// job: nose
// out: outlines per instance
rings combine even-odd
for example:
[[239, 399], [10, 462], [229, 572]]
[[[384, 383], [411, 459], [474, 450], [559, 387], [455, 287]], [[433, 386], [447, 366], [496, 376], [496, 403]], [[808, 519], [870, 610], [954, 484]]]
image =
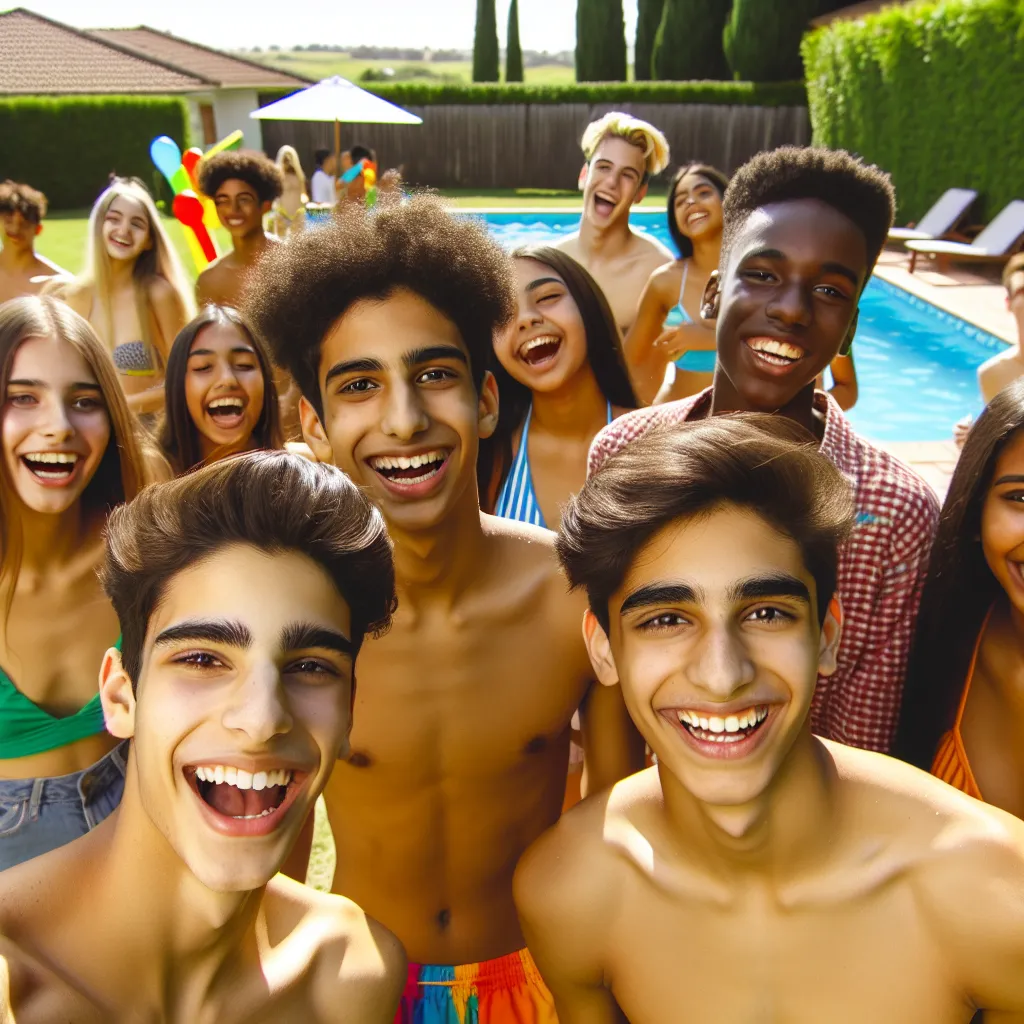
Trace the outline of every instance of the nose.
[[516, 325], [518, 333], [530, 329], [540, 323], [543, 320], [535, 306], [530, 300], [526, 300], [520, 302]]
[[786, 326], [808, 326], [811, 316], [811, 303], [809, 295], [800, 281], [783, 282], [774, 291], [766, 307], [766, 316]]
[[385, 402], [385, 408], [381, 423], [381, 429], [385, 434], [402, 441], [410, 440], [429, 426], [429, 420], [416, 387], [407, 382], [399, 386], [389, 388]]
[[75, 435], [75, 429], [64, 402], [58, 399], [53, 399], [43, 406], [42, 420], [39, 430], [48, 439], [55, 442], [65, 441]]
[[240, 680], [223, 715], [222, 721], [225, 728], [244, 734], [252, 744], [264, 744], [276, 736], [289, 732], [293, 724], [293, 719], [288, 709], [280, 673], [274, 664], [264, 664], [253, 668], [245, 677]]
[[219, 367], [215, 387], [226, 389], [239, 385], [235, 369], [230, 362], [223, 362]]
[[699, 641], [699, 648], [689, 665], [688, 673], [689, 681], [715, 700], [724, 702], [734, 697], [740, 689], [751, 684], [755, 676], [754, 666], [741, 640], [729, 626], [711, 624]]

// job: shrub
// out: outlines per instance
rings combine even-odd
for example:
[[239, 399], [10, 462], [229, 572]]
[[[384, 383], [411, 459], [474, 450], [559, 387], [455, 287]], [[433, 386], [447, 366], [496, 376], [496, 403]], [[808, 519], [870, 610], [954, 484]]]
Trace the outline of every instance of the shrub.
[[723, 32], [724, 50], [735, 79], [761, 82], [793, 80], [801, 76], [802, 69], [800, 53], [801, 41], [809, 21], [825, 7], [820, 0], [733, 0], [732, 10]]
[[190, 144], [187, 104], [181, 98], [121, 96], [0, 98], [0, 177], [28, 183], [46, 193], [52, 209], [89, 207], [107, 184], [110, 173], [139, 177], [154, 191], [169, 197], [170, 191], [150, 160], [149, 145], [157, 135], [169, 135], [184, 151]]
[[627, 76], [626, 44], [622, 0], [577, 0], [576, 37], [576, 78], [578, 82], [604, 82], [625, 81]]
[[457, 105], [648, 103], [672, 103], [764, 106], [806, 106], [807, 100], [803, 82], [766, 83], [700, 81], [696, 82], [586, 83], [557, 85], [524, 85], [393, 83], [368, 85], [369, 90], [394, 103], [405, 106]]
[[653, 77], [652, 64], [655, 40], [662, 17], [666, 0], [638, 0], [638, 14], [636, 30], [634, 54], [634, 77], [636, 81], [647, 81]]
[[[732, 0], [665, 0], [663, 15], [657, 33], [653, 54], [653, 78], [661, 80], [728, 79], [731, 75], [725, 59], [722, 40], [723, 30]], [[799, 72], [790, 77], [794, 79], [801, 77]]]
[[477, 0], [477, 7], [472, 68], [472, 77], [474, 82], [497, 82], [499, 78], [499, 53], [496, 23], [495, 0]]
[[853, 151], [889, 170], [896, 184], [900, 221], [917, 220], [947, 187], [973, 187], [982, 194], [989, 217], [1021, 193], [1021, 169], [1024, 165], [1024, 133], [1020, 129], [1020, 90], [1024, 77], [1024, 6], [1017, 0], [930, 0], [903, 7], [887, 9], [858, 21], [839, 22], [808, 35], [803, 45], [812, 126], [816, 143]]
[[523, 59], [519, 33], [518, 0], [511, 0], [508, 17], [506, 53], [506, 71], [505, 78], [506, 82], [523, 82], [524, 78]]

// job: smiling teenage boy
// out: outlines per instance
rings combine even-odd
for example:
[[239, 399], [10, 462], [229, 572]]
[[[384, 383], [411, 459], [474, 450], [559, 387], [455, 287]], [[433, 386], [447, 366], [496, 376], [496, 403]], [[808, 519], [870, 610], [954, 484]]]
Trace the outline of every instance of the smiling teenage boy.
[[654, 238], [632, 232], [629, 225], [630, 210], [646, 196], [650, 177], [661, 172], [669, 162], [669, 147], [663, 133], [648, 123], [621, 112], [611, 112], [589, 125], [584, 133], [581, 144], [586, 161], [586, 176], [583, 191], [583, 209], [579, 231], [556, 244], [584, 266], [599, 284], [611, 307], [624, 337], [636, 318], [640, 297], [652, 272], [673, 259], [672, 254]]
[[35, 240], [42, 230], [42, 221], [47, 209], [47, 201], [43, 193], [26, 185], [8, 180], [0, 183], [0, 303], [25, 295], [37, 294], [49, 278], [68, 274], [65, 270], [35, 252]]
[[268, 249], [280, 243], [280, 239], [264, 231], [263, 218], [270, 211], [273, 201], [281, 195], [283, 184], [282, 174], [277, 165], [263, 154], [245, 151], [226, 151], [201, 161], [198, 168], [198, 183], [200, 190], [214, 202], [220, 222], [232, 237], [232, 251], [217, 259], [200, 274], [197, 280], [197, 299], [199, 304], [212, 303], [237, 307], [246, 273]]
[[938, 504], [932, 490], [904, 464], [856, 434], [833, 398], [814, 389], [817, 376], [839, 354], [848, 350], [856, 329], [859, 301], [887, 235], [893, 212], [893, 191], [887, 176], [844, 152], [787, 147], [757, 156], [736, 173], [726, 194], [720, 270], [712, 275], [704, 299], [702, 318], [717, 321], [717, 364], [712, 387], [694, 397], [625, 415], [596, 436], [590, 455], [591, 473], [610, 455], [656, 424], [681, 422], [734, 411], [776, 413], [796, 421], [818, 438], [820, 449], [853, 485], [856, 516], [853, 532], [840, 549], [838, 590], [846, 620], [835, 673], [820, 680], [811, 711], [812, 729], [824, 738], [887, 753], [893, 740], [908, 655], [927, 560], [938, 519]]
[[353, 660], [366, 632], [385, 627], [394, 603], [391, 550], [380, 515], [341, 472], [285, 453], [259, 453], [234, 458], [153, 488], [111, 514], [103, 583], [123, 625], [123, 649], [106, 652], [99, 685], [108, 730], [130, 741], [125, 790], [119, 810], [86, 837], [0, 874], [0, 1005], [22, 1022], [130, 1020], [384, 1024], [391, 1020], [405, 977], [405, 960], [396, 939], [348, 900], [323, 894], [276, 875], [339, 756], [347, 752], [353, 690]]
[[550, 1000], [524, 947], [512, 899], [512, 876], [518, 856], [559, 816], [565, 792], [571, 718], [580, 704], [591, 788], [606, 786], [642, 764], [642, 748], [615, 689], [591, 691], [593, 678], [578, 626], [585, 606], [568, 593], [553, 550], [554, 534], [536, 527], [480, 514], [476, 479], [478, 442], [495, 430], [498, 408], [495, 380], [486, 370], [494, 334], [514, 313], [511, 260], [479, 225], [453, 215], [438, 201], [422, 198], [369, 215], [354, 205], [343, 208], [335, 223], [296, 237], [262, 263], [252, 280], [244, 313], [299, 383], [304, 437], [318, 458], [341, 467], [380, 507], [395, 545], [398, 610], [390, 634], [365, 646], [358, 661], [360, 684], [351, 752], [338, 767], [325, 797], [338, 855], [334, 889], [356, 900], [400, 937], [412, 961], [403, 1020], [448, 1021], [476, 1006], [466, 1021], [501, 1021], [498, 1006], [514, 1006], [522, 1022], [554, 1021]]
[[791, 1024], [861, 1024], [866, 1021], [967, 1022], [982, 1007], [1004, 1021], [1024, 1015], [1024, 823], [895, 760], [815, 738], [808, 717], [817, 676], [835, 670], [842, 611], [834, 596], [837, 546], [853, 522], [853, 503], [842, 475], [799, 428], [778, 417], [755, 416], [660, 428], [609, 460], [568, 505], [557, 549], [573, 585], [586, 590], [590, 607], [584, 626], [594, 670], [603, 684], [621, 687], [628, 709], [659, 763], [572, 810], [524, 856], [516, 873], [516, 898], [529, 947], [553, 993], [561, 1024], [787, 1021]]

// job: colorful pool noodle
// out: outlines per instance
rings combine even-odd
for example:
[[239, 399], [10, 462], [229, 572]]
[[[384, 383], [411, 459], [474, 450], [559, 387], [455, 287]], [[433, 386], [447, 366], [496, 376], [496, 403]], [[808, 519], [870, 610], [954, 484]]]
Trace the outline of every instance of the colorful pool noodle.
[[[190, 244], [190, 249], [197, 269], [201, 271], [206, 265], [218, 256], [211, 237], [204, 223], [204, 210], [203, 205], [196, 193], [189, 189], [176, 195], [173, 202], [173, 213], [182, 225], [191, 229], [191, 237], [185, 232]], [[199, 253], [191, 244], [193, 240], [197, 243]]]
[[350, 183], [358, 176], [364, 172], [364, 166], [367, 162], [365, 158], [356, 163], [343, 174], [340, 178], [341, 183], [346, 184]]
[[220, 152], [239, 148], [244, 138], [243, 132], [239, 129], [237, 129], [209, 148], [203, 155], [205, 157], [210, 157]]

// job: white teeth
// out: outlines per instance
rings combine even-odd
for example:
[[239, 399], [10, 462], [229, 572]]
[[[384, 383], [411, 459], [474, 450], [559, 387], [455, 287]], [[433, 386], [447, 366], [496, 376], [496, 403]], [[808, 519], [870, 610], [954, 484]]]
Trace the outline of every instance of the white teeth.
[[226, 767], [219, 765], [214, 769], [214, 782], [217, 784], [222, 784], [225, 782], [226, 774]]
[[726, 718], [724, 723], [725, 731], [731, 733], [739, 732], [739, 721], [737, 716], [730, 716]]
[[237, 774], [237, 769], [232, 766], [226, 766], [224, 773], [224, 782], [229, 785], [236, 786]]
[[24, 455], [23, 458], [36, 462], [51, 464], [68, 464], [73, 465], [79, 460], [78, 454], [65, 452], [35, 452]]
[[717, 717], [709, 717], [709, 730], [714, 733], [722, 733], [726, 731], [726, 725], [724, 719]]
[[758, 338], [749, 340], [749, 346], [756, 351], [795, 360], [803, 356], [803, 350], [785, 342], [770, 338]]
[[520, 350], [520, 354], [526, 353], [536, 348], [548, 345], [558, 344], [561, 340], [554, 336], [542, 336], [528, 341]]
[[197, 780], [210, 783], [231, 785], [241, 790], [261, 790], [278, 786], [289, 785], [294, 774], [288, 769], [274, 769], [252, 773], [234, 766], [216, 765], [201, 765], [194, 768]]
[[252, 778], [252, 789], [255, 791], [261, 791], [267, 787], [267, 773], [262, 771], [254, 774]]
[[443, 462], [447, 456], [447, 452], [442, 450], [435, 450], [410, 457], [396, 456], [384, 456], [376, 457], [370, 460], [372, 467], [377, 470], [390, 469], [411, 469], [436, 463]]
[[767, 717], [768, 708], [765, 704], [745, 710], [741, 713], [724, 717], [712, 716], [703, 717], [695, 712], [684, 710], [677, 712], [679, 723], [711, 735], [709, 738], [717, 742], [724, 739], [730, 742], [744, 738], [738, 735], [741, 731], [752, 729]]
[[230, 407], [242, 409], [244, 404], [240, 398], [232, 397], [227, 398], [222, 398], [211, 401], [207, 407], [211, 410], [215, 408]]
[[246, 790], [252, 788], [253, 775], [250, 772], [240, 769], [237, 772], [235, 785], [240, 789]]

